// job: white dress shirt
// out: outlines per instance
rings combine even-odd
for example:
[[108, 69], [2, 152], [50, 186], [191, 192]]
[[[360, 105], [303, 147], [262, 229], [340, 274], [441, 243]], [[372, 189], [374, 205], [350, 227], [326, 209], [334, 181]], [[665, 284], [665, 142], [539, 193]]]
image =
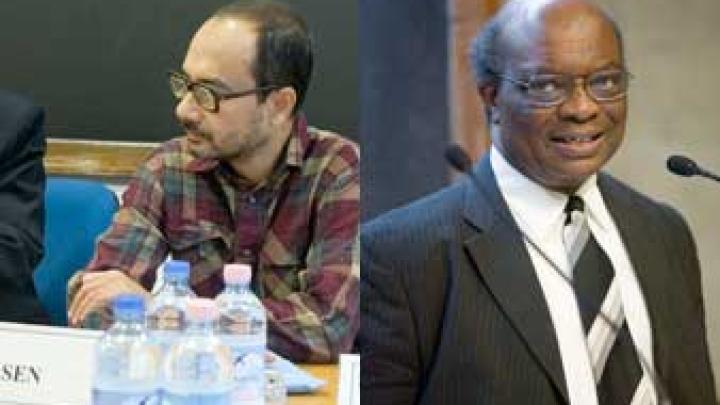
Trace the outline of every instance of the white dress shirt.
[[[565, 194], [549, 190], [531, 180], [511, 166], [494, 146], [490, 149], [490, 160], [500, 191], [521, 231], [525, 234], [526, 246], [546, 301], [555, 330], [570, 402], [574, 405], [596, 405], [598, 401], [591, 360], [576, 298], [571, 283], [572, 271], [563, 242], [564, 208], [569, 197]], [[604, 202], [594, 174], [575, 193], [583, 199], [589, 227], [597, 242], [607, 255], [614, 268], [616, 279], [614, 284], [621, 289], [622, 307], [634, 344], [648, 367], [653, 368], [651, 325], [643, 296], [627, 251], [617, 228]], [[645, 369], [640, 384], [647, 388], [641, 391], [641, 398], [634, 398], [633, 403], [657, 403], [650, 376]]]

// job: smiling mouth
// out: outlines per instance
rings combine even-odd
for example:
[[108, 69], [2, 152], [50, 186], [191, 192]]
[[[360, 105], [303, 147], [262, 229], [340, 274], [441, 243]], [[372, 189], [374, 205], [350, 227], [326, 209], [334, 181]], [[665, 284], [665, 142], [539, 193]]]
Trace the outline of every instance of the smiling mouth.
[[599, 139], [604, 133], [597, 133], [599, 134], [583, 135], [569, 135], [552, 137], [551, 139], [553, 142], [557, 142], [567, 144], [577, 144], [590, 143], [595, 141]]

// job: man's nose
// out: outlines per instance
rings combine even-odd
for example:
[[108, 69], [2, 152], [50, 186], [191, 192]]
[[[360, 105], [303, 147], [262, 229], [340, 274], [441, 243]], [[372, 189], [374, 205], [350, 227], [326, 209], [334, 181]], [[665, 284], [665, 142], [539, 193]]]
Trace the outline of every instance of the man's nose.
[[202, 118], [203, 113], [202, 108], [198, 105], [193, 96], [192, 92], [188, 91], [179, 101], [175, 109], [175, 113], [177, 118], [180, 122], [189, 122], [198, 123]]
[[600, 107], [598, 103], [588, 92], [581, 78], [574, 82], [574, 85], [569, 92], [568, 97], [560, 106], [559, 111], [561, 117], [579, 122], [584, 122], [593, 119], [598, 113]]

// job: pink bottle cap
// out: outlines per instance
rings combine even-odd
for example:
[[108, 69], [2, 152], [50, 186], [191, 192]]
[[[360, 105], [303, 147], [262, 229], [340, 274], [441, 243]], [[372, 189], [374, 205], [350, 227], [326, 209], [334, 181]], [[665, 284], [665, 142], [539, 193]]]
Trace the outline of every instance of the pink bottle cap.
[[203, 321], [214, 320], [218, 318], [218, 310], [215, 303], [212, 299], [204, 298], [192, 298], [188, 300], [186, 310], [187, 315], [190, 320], [199, 321]]
[[223, 273], [224, 279], [226, 284], [237, 284], [248, 285], [250, 282], [252, 274], [252, 271], [250, 266], [246, 264], [226, 264], [223, 269]]

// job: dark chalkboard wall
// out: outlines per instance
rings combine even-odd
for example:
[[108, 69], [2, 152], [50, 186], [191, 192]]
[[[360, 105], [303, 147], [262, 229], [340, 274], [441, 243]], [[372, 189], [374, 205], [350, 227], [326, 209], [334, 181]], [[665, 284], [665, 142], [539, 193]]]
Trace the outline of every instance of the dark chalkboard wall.
[[[29, 95], [47, 110], [46, 125], [48, 136], [70, 138], [139, 141], [161, 141], [180, 133], [173, 114], [174, 104], [166, 85], [165, 70], [181, 66], [186, 48], [195, 30], [216, 9], [230, 1], [210, 0], [0, 0], [0, 14], [3, 22], [0, 31], [0, 86]], [[316, 64], [304, 110], [312, 125], [338, 131], [352, 138], [357, 138], [358, 105], [357, 70], [357, 6], [355, 0], [291, 0], [290, 4], [306, 17], [316, 44]]]

